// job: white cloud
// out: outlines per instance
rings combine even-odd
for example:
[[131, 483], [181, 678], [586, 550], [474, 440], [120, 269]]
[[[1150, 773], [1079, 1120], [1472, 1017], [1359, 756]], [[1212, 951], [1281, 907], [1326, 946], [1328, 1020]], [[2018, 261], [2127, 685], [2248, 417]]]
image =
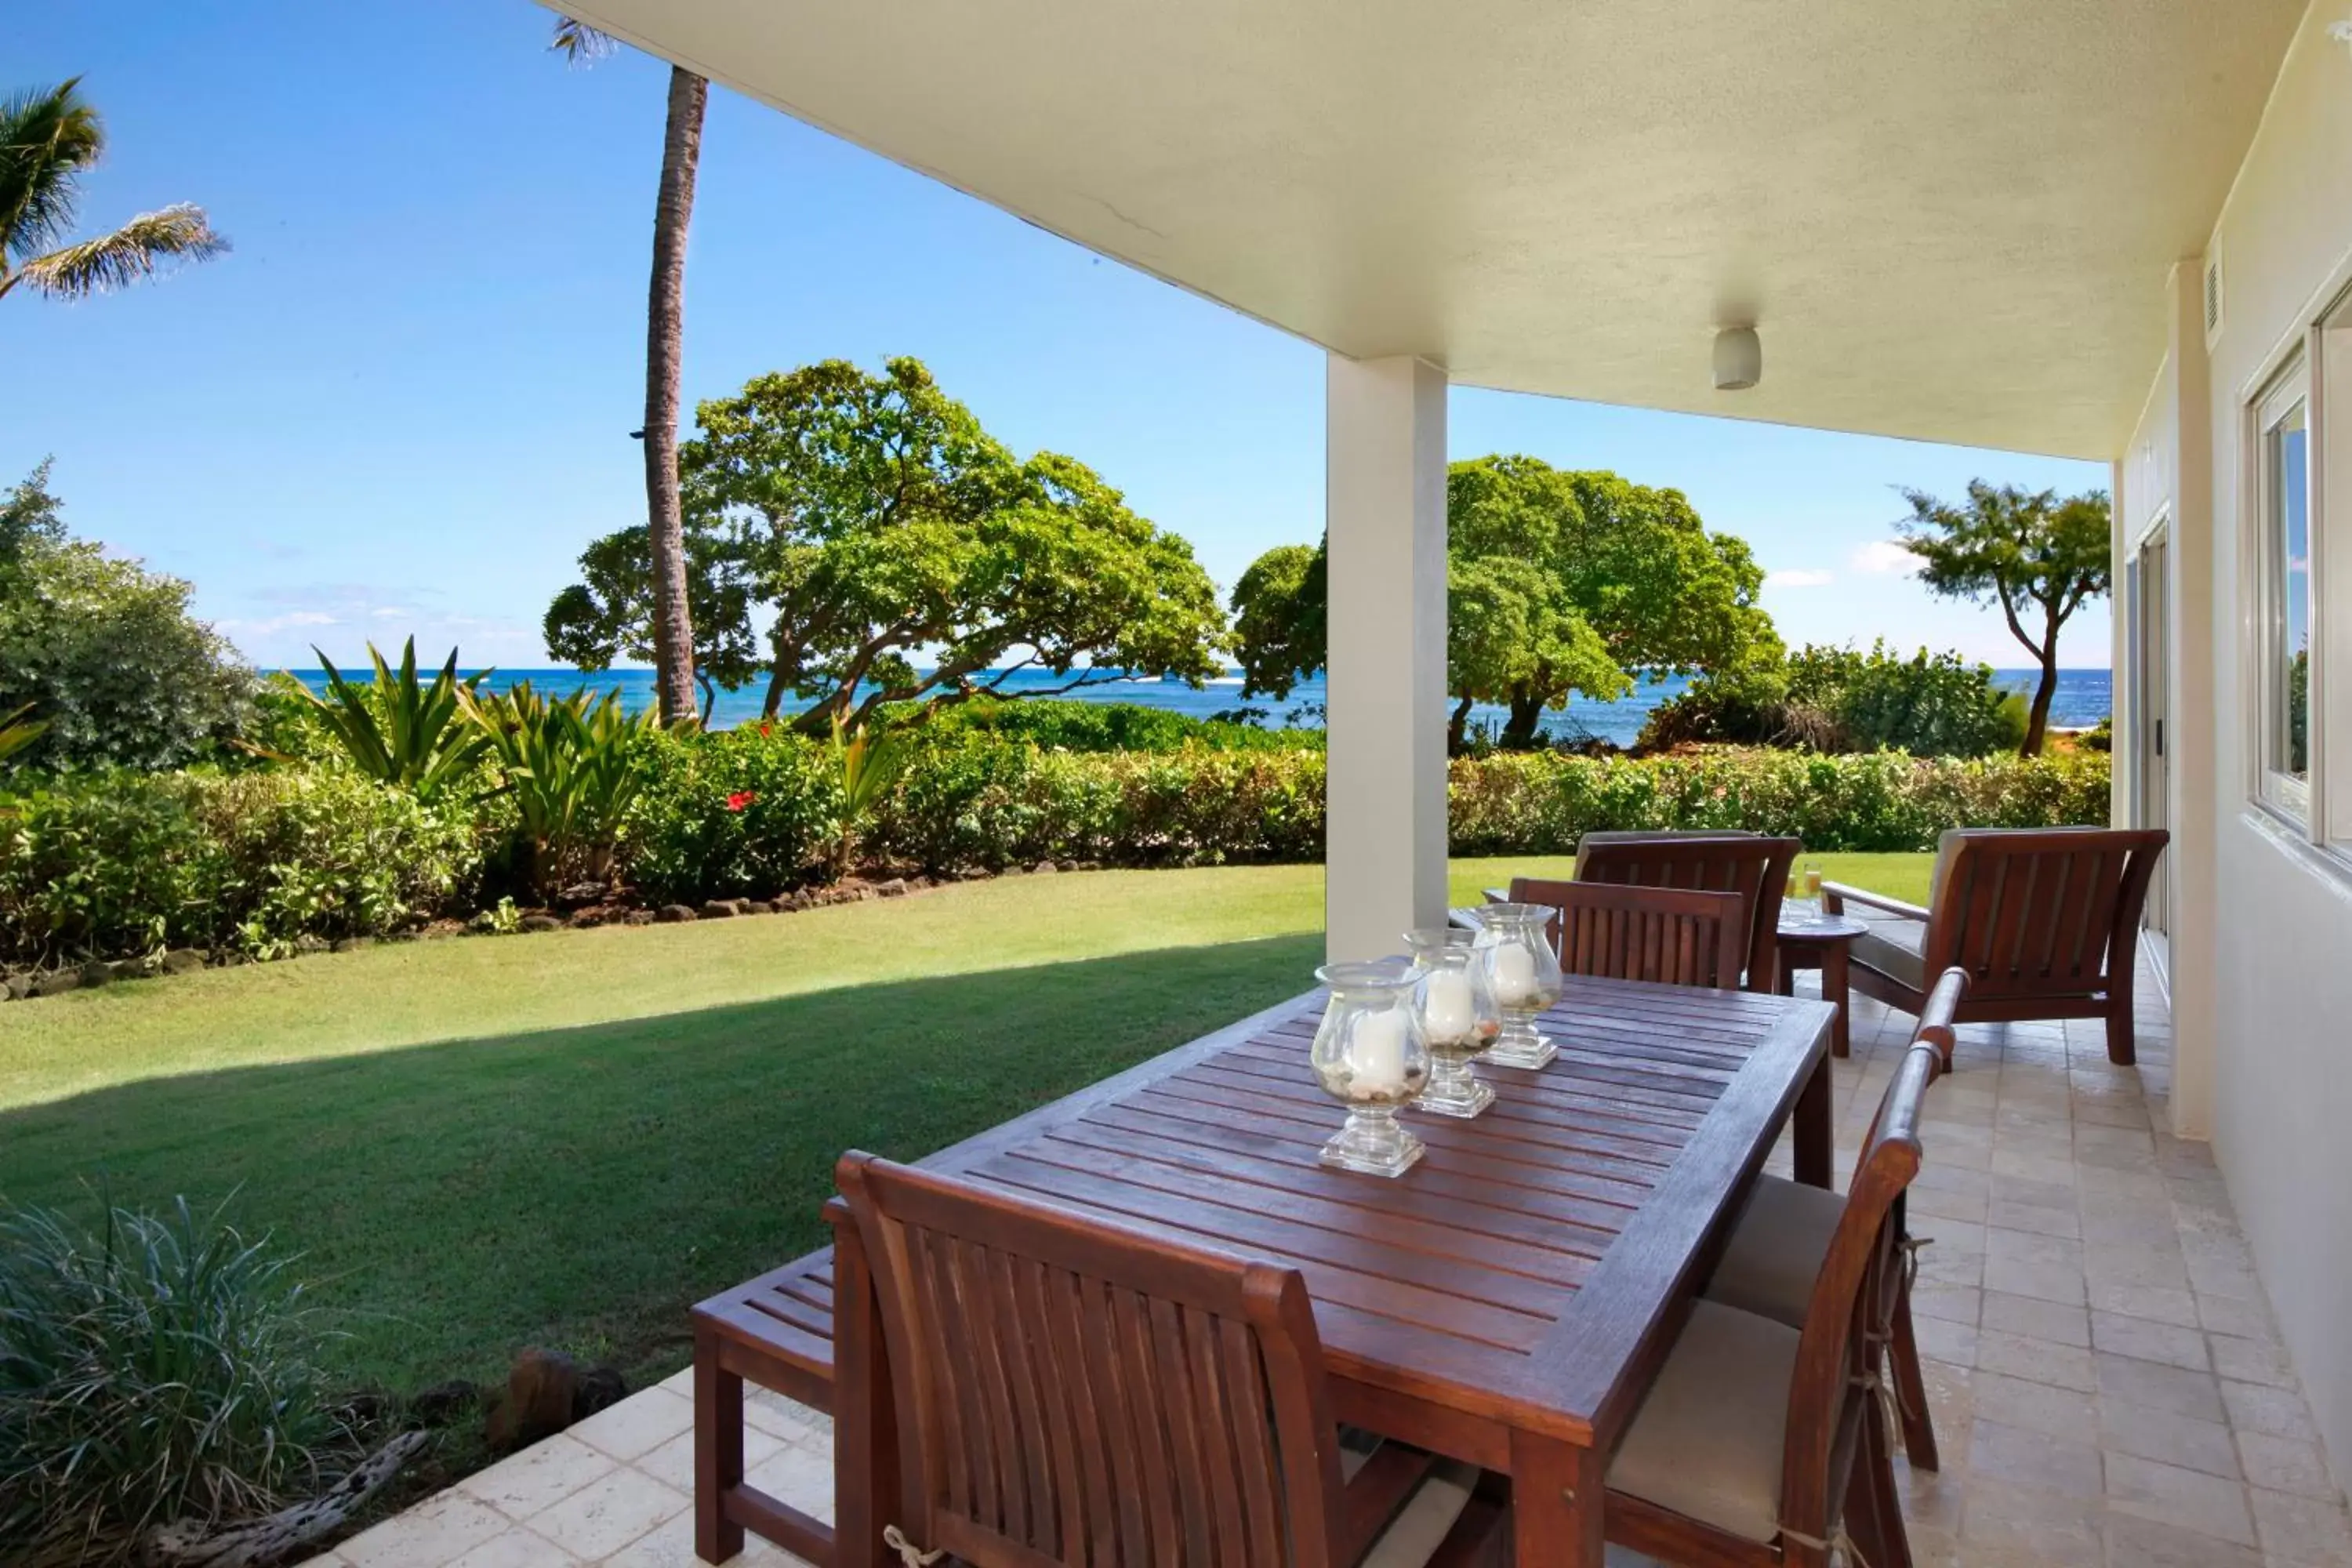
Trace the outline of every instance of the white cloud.
[[1905, 543], [1896, 540], [1880, 540], [1869, 542], [1856, 552], [1851, 563], [1854, 570], [1864, 574], [1880, 575], [1914, 574], [1922, 563]]
[[1834, 575], [1830, 571], [1815, 569], [1782, 569], [1767, 574], [1763, 585], [1768, 589], [1798, 589], [1828, 585], [1834, 581]]

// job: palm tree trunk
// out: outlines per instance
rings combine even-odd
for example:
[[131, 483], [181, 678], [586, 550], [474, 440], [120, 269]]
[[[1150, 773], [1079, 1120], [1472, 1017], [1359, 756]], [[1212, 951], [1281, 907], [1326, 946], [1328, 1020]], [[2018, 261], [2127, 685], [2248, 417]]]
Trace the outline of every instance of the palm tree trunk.
[[644, 448], [655, 597], [655, 647], [660, 710], [666, 723], [693, 719], [697, 715], [691, 626], [677, 468], [677, 432], [682, 370], [683, 291], [686, 253], [708, 92], [706, 79], [674, 66], [670, 80], [649, 289]]

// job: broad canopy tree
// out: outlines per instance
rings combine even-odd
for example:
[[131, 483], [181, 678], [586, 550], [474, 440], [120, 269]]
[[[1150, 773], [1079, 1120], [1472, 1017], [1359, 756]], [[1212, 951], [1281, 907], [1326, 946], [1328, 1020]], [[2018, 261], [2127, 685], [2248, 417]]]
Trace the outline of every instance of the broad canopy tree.
[[1918, 576], [1931, 591], [1945, 597], [1998, 604], [2013, 636], [2035, 658], [2040, 672], [2021, 752], [2025, 757], [2041, 754], [2059, 677], [2059, 636], [2063, 626], [2086, 599], [2105, 595], [2111, 586], [2110, 498], [2095, 490], [2061, 500], [2054, 490], [2032, 491], [1971, 480], [1964, 504], [1948, 504], [1920, 490], [1903, 491], [1914, 512], [1901, 526], [1905, 544], [1922, 563]]
[[[1562, 708], [1573, 692], [1611, 700], [1630, 691], [1636, 675], [1727, 670], [1780, 655], [1780, 642], [1758, 600], [1762, 574], [1742, 540], [1709, 532], [1681, 493], [1637, 485], [1608, 472], [1567, 472], [1526, 456], [1493, 456], [1453, 464], [1448, 476], [1448, 679], [1454, 704], [1448, 740], [1458, 750], [1472, 706], [1487, 702], [1509, 709], [1503, 743], [1534, 745], [1545, 710]], [[1323, 547], [1287, 545], [1265, 552], [1244, 574], [1233, 595], [1246, 694], [1282, 696], [1325, 664], [1327, 604]]]
[[[681, 448], [680, 473], [700, 658], [740, 660], [734, 668], [751, 674], [751, 649], [765, 645], [768, 716], [795, 698], [806, 704], [793, 722], [812, 736], [828, 733], [835, 718], [859, 728], [885, 703], [947, 704], [978, 694], [1036, 695], [1139, 674], [1202, 681], [1217, 672], [1224, 626], [1213, 586], [1182, 539], [1154, 527], [1086, 465], [1050, 451], [1018, 460], [914, 358], [893, 358], [877, 376], [838, 360], [754, 378], [739, 395], [699, 405], [699, 434]], [[590, 582], [560, 596], [549, 616], [551, 647], [592, 668], [643, 646], [652, 610], [645, 550], [622, 534], [597, 542], [582, 560]], [[1008, 686], [1013, 673], [1037, 668], [1058, 678], [1048, 686]]]

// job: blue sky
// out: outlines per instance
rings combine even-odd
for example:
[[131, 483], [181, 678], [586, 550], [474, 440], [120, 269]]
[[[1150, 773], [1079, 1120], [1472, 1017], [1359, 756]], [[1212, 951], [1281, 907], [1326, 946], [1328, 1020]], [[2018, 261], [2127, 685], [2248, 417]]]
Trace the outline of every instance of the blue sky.
[[[15, 293], [0, 303], [0, 483], [50, 454], [73, 528], [196, 584], [196, 604], [259, 663], [308, 663], [314, 640], [340, 661], [415, 631], [426, 652], [460, 646], [467, 663], [543, 664], [538, 621], [585, 542], [642, 515], [639, 424], [648, 226], [662, 121], [663, 67], [625, 52], [577, 70], [544, 52], [551, 15], [521, 0], [417, 0], [396, 10], [272, 1], [85, 0], [16, 10], [1, 92], [81, 73], [113, 140], [83, 205], [89, 230], [178, 199], [204, 204], [236, 251], [163, 283], [74, 307]], [[1066, 450], [1096, 467], [1145, 514], [1187, 536], [1222, 585], [1269, 544], [1317, 536], [1322, 514], [1321, 352], [1124, 268], [722, 89], [713, 92], [688, 268], [687, 400], [728, 393], [752, 374], [829, 356], [919, 355], [1012, 447]], [[1956, 491], [1974, 476], [2071, 491], [2106, 485], [2099, 466], [1456, 390], [1448, 415], [1454, 456], [1513, 449], [1685, 490], [1711, 526], [1744, 535], [1773, 575], [1766, 601], [1789, 641], [1893, 638], [2015, 665], [2023, 658], [1992, 613], [1932, 601], [1886, 559], [1899, 484]], [[2108, 620], [2100, 604], [2068, 628], [2066, 664], [2105, 665]]]

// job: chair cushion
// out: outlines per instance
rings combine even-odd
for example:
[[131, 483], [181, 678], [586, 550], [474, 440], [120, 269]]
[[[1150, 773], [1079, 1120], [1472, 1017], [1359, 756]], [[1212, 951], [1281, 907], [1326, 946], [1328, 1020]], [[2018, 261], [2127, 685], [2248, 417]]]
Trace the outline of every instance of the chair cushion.
[[[1898, 918], [1866, 921], [1867, 932], [1854, 940], [1851, 949], [1851, 960], [1892, 977], [1915, 990], [1925, 991], [1925, 963], [1921, 949], [1927, 929], [1925, 922]], [[1851, 912], [1864, 914], [1868, 911], [1857, 910]]]
[[1477, 1468], [1454, 1460], [1439, 1463], [1360, 1560], [1360, 1568], [1423, 1568], [1437, 1552], [1465, 1510], [1481, 1474]]
[[1608, 1487], [1744, 1539], [1769, 1544], [1778, 1536], [1784, 1445], [1790, 1392], [1801, 1334], [1785, 1324], [1701, 1299], [1664, 1364], [1609, 1467]]
[[1755, 1189], [1704, 1294], [1722, 1304], [1801, 1330], [1814, 1287], [1845, 1208], [1845, 1199], [1837, 1193], [1766, 1174], [1758, 1176]]

